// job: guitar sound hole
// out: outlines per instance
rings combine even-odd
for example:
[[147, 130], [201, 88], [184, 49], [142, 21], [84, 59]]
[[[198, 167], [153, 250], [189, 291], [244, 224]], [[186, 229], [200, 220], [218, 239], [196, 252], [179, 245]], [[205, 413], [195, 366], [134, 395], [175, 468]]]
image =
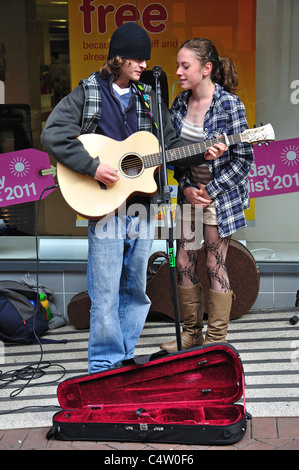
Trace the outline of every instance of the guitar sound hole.
[[121, 165], [121, 169], [124, 174], [130, 177], [135, 177], [139, 175], [143, 170], [143, 163], [139, 156], [138, 155], [130, 154], [131, 155], [126, 155], [122, 160]]

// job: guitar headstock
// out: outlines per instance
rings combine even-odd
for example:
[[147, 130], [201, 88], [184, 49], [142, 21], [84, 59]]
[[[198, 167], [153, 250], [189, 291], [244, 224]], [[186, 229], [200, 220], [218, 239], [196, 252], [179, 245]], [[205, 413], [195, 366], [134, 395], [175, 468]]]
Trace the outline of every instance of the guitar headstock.
[[257, 128], [249, 129], [248, 129], [244, 131], [240, 134], [242, 143], [243, 142], [252, 143], [250, 144], [259, 143], [273, 141], [275, 140], [275, 133], [273, 128], [271, 124], [268, 124]]

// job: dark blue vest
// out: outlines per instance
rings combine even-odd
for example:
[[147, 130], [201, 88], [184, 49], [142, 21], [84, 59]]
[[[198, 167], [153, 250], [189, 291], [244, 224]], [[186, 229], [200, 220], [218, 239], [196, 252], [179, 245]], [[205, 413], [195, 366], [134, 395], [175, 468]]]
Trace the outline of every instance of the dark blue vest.
[[113, 138], [115, 140], [121, 141], [138, 131], [138, 122], [136, 108], [136, 99], [134, 94], [131, 95], [130, 104], [126, 110], [123, 110], [119, 100], [113, 95], [112, 88], [112, 83], [104, 80], [97, 76], [101, 89], [101, 117], [97, 129], [97, 133]]

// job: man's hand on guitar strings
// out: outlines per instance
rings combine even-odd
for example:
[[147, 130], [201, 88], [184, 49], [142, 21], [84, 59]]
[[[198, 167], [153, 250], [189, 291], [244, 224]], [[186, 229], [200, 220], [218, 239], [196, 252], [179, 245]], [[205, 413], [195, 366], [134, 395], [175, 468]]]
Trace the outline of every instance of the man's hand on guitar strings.
[[106, 185], [110, 185], [116, 183], [119, 179], [118, 170], [106, 164], [100, 164], [97, 168], [94, 178], [95, 179], [105, 184]]

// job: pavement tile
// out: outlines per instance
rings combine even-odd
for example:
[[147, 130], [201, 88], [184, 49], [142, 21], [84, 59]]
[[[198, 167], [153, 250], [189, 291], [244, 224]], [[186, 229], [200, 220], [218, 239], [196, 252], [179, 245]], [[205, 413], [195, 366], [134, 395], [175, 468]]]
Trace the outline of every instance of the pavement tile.
[[282, 417], [278, 417], [277, 420], [278, 434], [280, 438], [289, 438], [287, 437], [299, 438], [299, 417], [290, 417], [286, 418]]
[[294, 439], [294, 440], [289, 441], [286, 443], [278, 446], [275, 450], [285, 450], [289, 451], [292, 450], [299, 450], [299, 441], [298, 439]]
[[27, 430], [27, 434], [23, 442], [22, 443], [22, 450], [33, 450], [45, 448], [47, 446], [46, 433], [45, 429], [43, 428], [38, 428], [36, 429], [31, 429]]
[[28, 429], [12, 429], [14, 430], [9, 430], [5, 431], [0, 442], [0, 450], [19, 450], [28, 433]]
[[267, 450], [271, 450], [275, 449], [275, 446], [271, 444], [270, 444], [263, 441], [255, 440], [249, 444], [248, 445], [241, 448], [240, 450], [247, 450], [245, 451], [251, 450], [255, 450], [253, 451], [260, 450], [262, 451]]
[[87, 450], [99, 450], [108, 451], [115, 450], [108, 445], [104, 443], [97, 442], [73, 441], [72, 444], [72, 449], [75, 450], [82, 450], [80, 451]]
[[267, 437], [268, 438], [277, 438], [276, 419], [275, 417], [273, 418], [252, 418], [251, 426], [252, 430], [252, 437], [256, 439]]

